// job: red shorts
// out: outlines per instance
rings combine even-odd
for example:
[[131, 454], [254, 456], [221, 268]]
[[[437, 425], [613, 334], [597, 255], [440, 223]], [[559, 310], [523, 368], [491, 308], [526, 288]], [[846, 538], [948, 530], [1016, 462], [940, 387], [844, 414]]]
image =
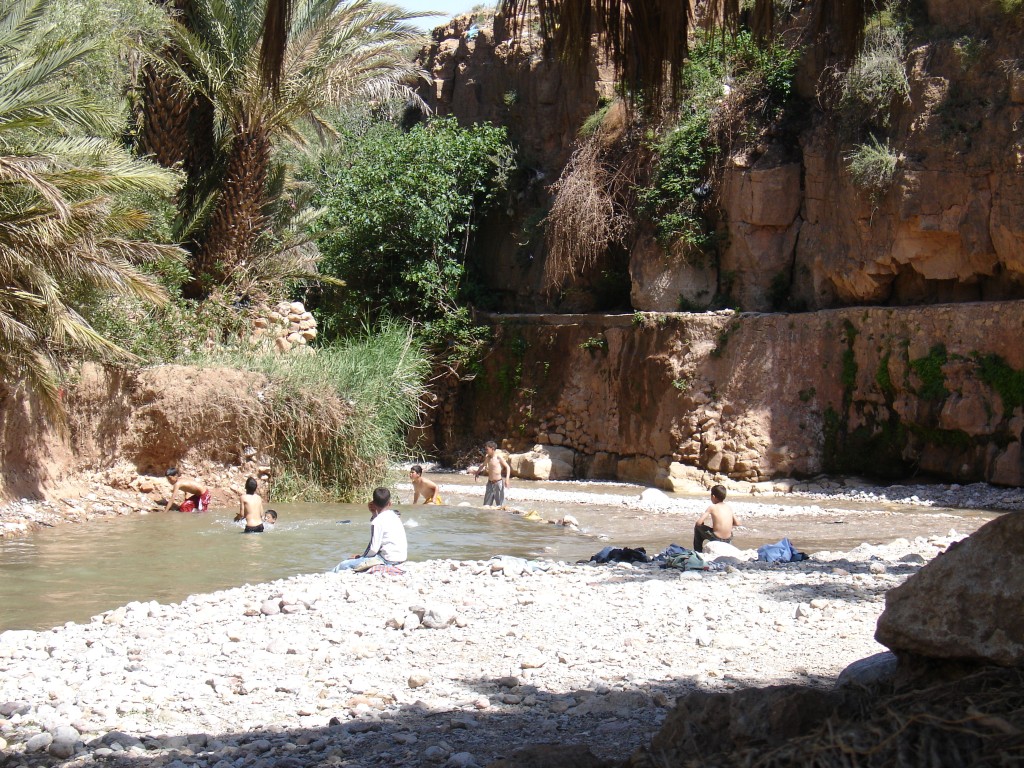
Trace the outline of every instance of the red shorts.
[[179, 510], [184, 513], [197, 512], [205, 512], [209, 507], [211, 499], [211, 494], [209, 489], [202, 494], [190, 496], [180, 505]]

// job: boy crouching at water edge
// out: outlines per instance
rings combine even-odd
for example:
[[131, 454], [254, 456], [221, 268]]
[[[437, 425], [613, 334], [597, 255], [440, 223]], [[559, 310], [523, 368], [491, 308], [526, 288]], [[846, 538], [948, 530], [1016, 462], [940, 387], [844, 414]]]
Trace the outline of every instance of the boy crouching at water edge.
[[211, 494], [209, 488], [196, 480], [182, 476], [177, 469], [172, 467], [167, 470], [166, 477], [172, 485], [168, 505], [168, 509], [174, 509], [177, 492], [181, 490], [185, 498], [178, 508], [182, 513], [197, 512], [204, 512], [208, 510], [211, 499]]
[[257, 494], [258, 482], [254, 477], [248, 477], [245, 484], [245, 492], [240, 498], [240, 511], [235, 515], [234, 520], [236, 522], [244, 519], [245, 523], [244, 533], [264, 533], [264, 515], [262, 498]]
[[417, 464], [412, 466], [409, 472], [409, 476], [414, 492], [413, 504], [417, 504], [421, 495], [423, 498], [423, 503], [439, 505], [444, 504], [438, 492], [438, 488], [437, 484], [430, 480], [423, 477], [423, 470], [422, 466]]
[[407, 557], [407, 540], [405, 530], [399, 515], [391, 506], [391, 494], [387, 488], [379, 487], [373, 491], [372, 501], [367, 505], [371, 515], [371, 539], [362, 555], [343, 561], [333, 568], [331, 572], [339, 572], [345, 570], [364, 571], [376, 565], [394, 566], [403, 563]]

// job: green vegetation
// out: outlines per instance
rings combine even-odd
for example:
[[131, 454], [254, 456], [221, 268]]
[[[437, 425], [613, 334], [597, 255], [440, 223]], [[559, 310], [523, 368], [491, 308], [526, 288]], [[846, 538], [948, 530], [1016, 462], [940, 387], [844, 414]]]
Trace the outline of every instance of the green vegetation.
[[899, 14], [897, 3], [891, 2], [882, 10], [871, 17], [865, 30], [863, 47], [851, 65], [841, 76], [839, 109], [841, 121], [848, 132], [854, 135], [865, 127], [871, 130], [883, 130], [889, 127], [893, 107], [897, 102], [909, 100], [910, 86], [905, 64], [907, 23]]
[[1003, 418], [1010, 418], [1015, 410], [1024, 406], [1024, 371], [1019, 371], [1013, 368], [999, 355], [990, 354], [983, 356], [976, 356], [977, 371], [979, 379], [998, 393], [1003, 404]]
[[899, 155], [890, 145], [888, 140], [882, 141], [872, 136], [866, 142], [856, 145], [844, 156], [852, 179], [857, 187], [869, 193], [872, 199], [876, 202], [890, 189], [899, 163]]
[[877, 386], [887, 399], [892, 398], [895, 393], [895, 388], [892, 381], [889, 369], [890, 353], [886, 352], [882, 357], [879, 362], [875, 377], [875, 381]]
[[603, 336], [589, 337], [579, 344], [580, 349], [590, 352], [598, 352], [596, 351], [606, 352], [608, 348], [608, 343], [606, 338]]
[[101, 44], [86, 36], [63, 37], [45, 23], [53, 7], [43, 0], [7, 0], [0, 3], [0, 141], [4, 169], [0, 177], [0, 214], [4, 224], [0, 232], [0, 374], [7, 383], [26, 381], [58, 422], [65, 415], [58, 394], [58, 372], [68, 357], [119, 354], [115, 346], [92, 328], [79, 311], [88, 298], [97, 294], [135, 298], [150, 303], [166, 302], [167, 292], [142, 266], [181, 258], [179, 249], [147, 242], [143, 239], [153, 217], [134, 206], [133, 195], [170, 196], [178, 185], [175, 175], [134, 158], [111, 139], [117, 128], [117, 116], [65, 83], [78, 65], [91, 61]]
[[319, 313], [327, 337], [338, 336], [360, 318], [385, 312], [417, 321], [417, 331], [434, 355], [452, 365], [470, 363], [485, 338], [481, 329], [472, 326], [465, 301], [478, 296], [466, 267], [467, 248], [481, 217], [505, 187], [514, 159], [504, 129], [481, 124], [464, 130], [451, 119], [438, 119], [404, 132], [392, 124], [353, 119], [337, 127], [345, 140], [305, 167], [304, 175], [317, 186], [317, 203], [327, 210], [320, 223], [321, 272], [344, 281], [345, 288], [326, 291]]
[[920, 380], [921, 384], [916, 393], [925, 400], [938, 401], [944, 400], [949, 394], [945, 386], [945, 377], [942, 369], [949, 359], [945, 345], [940, 344], [933, 347], [927, 356], [910, 361], [910, 367]]
[[184, 361], [203, 366], [226, 366], [261, 373], [271, 381], [263, 400], [263, 412], [254, 416], [254, 425], [275, 459], [283, 465], [285, 481], [273, 489], [277, 498], [329, 499], [355, 501], [384, 480], [390, 457], [406, 454], [405, 431], [415, 423], [430, 363], [406, 325], [390, 321], [382, 327], [356, 335], [319, 350], [317, 355], [287, 356], [238, 352], [221, 347], [187, 356]]
[[[421, 36], [402, 9], [386, 3], [336, 3], [332, 0], [315, 0], [294, 6], [286, 28], [289, 55], [284, 58], [277, 91], [269, 91], [259, 61], [268, 0], [251, 3], [224, 3], [217, 0], [191, 0], [188, 13], [171, 21], [171, 39], [158, 62], [148, 66], [142, 112], [141, 147], [167, 166], [182, 163], [187, 178], [180, 198], [181, 238], [188, 243], [192, 278], [185, 287], [191, 297], [206, 297], [214, 287], [242, 279], [251, 284], [255, 265], [274, 266], [273, 276], [311, 271], [292, 249], [281, 248], [269, 213], [287, 184], [274, 184], [274, 176], [288, 174], [275, 167], [275, 153], [286, 143], [305, 146], [307, 133], [331, 135], [329, 116], [339, 103], [359, 98], [385, 103], [393, 98], [410, 98], [417, 73], [408, 53]], [[184, 90], [196, 95], [182, 109]], [[289, 260], [283, 270], [278, 260]]]
[[578, 132], [578, 138], [583, 139], [590, 138], [596, 134], [600, 127], [611, 106], [611, 101], [602, 100], [596, 111], [589, 116], [583, 123]]
[[698, 252], [710, 248], [712, 235], [706, 216], [714, 181], [712, 163], [719, 153], [730, 146], [736, 133], [747, 142], [756, 139], [757, 133], [778, 118], [790, 95], [799, 53], [777, 42], [760, 46], [749, 33], [744, 32], [727, 39], [719, 35], [704, 35], [693, 48], [682, 74], [684, 109], [649, 143], [657, 158], [650, 182], [636, 190], [639, 207], [655, 224], [660, 239], [666, 246], [679, 240]]

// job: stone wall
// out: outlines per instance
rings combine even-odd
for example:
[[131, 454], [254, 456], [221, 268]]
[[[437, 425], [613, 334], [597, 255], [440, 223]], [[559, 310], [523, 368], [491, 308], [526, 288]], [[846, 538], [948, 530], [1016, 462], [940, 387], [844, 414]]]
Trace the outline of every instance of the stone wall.
[[1024, 421], [1024, 350], [1018, 340], [1024, 328], [1024, 302], [991, 302], [906, 308], [853, 308], [798, 314], [709, 313], [494, 317], [496, 342], [482, 374], [463, 386], [450, 412], [453, 423], [436, 432], [452, 442], [437, 447], [453, 454], [468, 444], [494, 438], [516, 453], [544, 443], [573, 449], [576, 476], [627, 479], [674, 488], [696, 469], [751, 483], [828, 472], [900, 478], [914, 473], [961, 482], [984, 481], [1013, 486], [1024, 484], [1021, 444]]

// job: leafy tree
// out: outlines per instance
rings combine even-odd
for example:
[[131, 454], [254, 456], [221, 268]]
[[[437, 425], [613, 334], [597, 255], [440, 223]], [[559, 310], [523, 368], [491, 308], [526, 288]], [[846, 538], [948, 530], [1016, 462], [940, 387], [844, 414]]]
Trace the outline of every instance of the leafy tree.
[[[161, 162], [183, 162], [188, 175], [182, 210], [184, 220], [191, 226], [193, 282], [188, 293], [199, 296], [251, 269], [270, 247], [268, 207], [272, 204], [270, 183], [274, 148], [280, 141], [305, 142], [304, 124], [330, 134], [326, 113], [332, 106], [357, 98], [373, 101], [412, 96], [410, 86], [420, 73], [411, 62], [411, 45], [419, 41], [422, 33], [408, 23], [409, 15], [397, 6], [369, 0], [312, 0], [294, 7], [287, 31], [289, 43], [276, 89], [268, 87], [261, 70], [260, 57], [266, 1], [250, 3], [190, 0], [180, 21], [172, 23], [172, 44], [164, 51], [163, 67], [171, 76], [171, 96], [183, 87], [193, 96], [184, 116], [166, 123], [173, 148]], [[151, 134], [151, 122], [146, 129], [147, 143], [160, 144]]]
[[48, 23], [49, 0], [0, 0], [0, 378], [8, 384], [26, 382], [37, 391], [53, 416], [62, 416], [56, 370], [67, 353], [88, 354], [117, 351], [113, 344], [95, 331], [79, 312], [79, 296], [90, 290], [137, 296], [152, 302], [166, 301], [166, 291], [138, 265], [180, 256], [178, 249], [142, 241], [135, 238], [151, 224], [149, 216], [125, 202], [132, 194], [170, 195], [176, 186], [176, 175], [134, 158], [108, 138], [115, 130], [117, 116], [96, 106], [89, 98], [65, 86], [69, 70], [95, 52], [99, 44], [91, 38], [58, 36]]
[[472, 343], [465, 303], [471, 292], [466, 276], [466, 262], [472, 235], [483, 213], [505, 188], [514, 157], [505, 129], [484, 124], [461, 129], [452, 117], [417, 125], [406, 133], [389, 123], [374, 122], [348, 125], [342, 142], [307, 169], [306, 175], [319, 186], [319, 201], [328, 210], [322, 224], [327, 230], [321, 239], [321, 271], [345, 281], [347, 287], [331, 293], [324, 306], [325, 324], [336, 332], [352, 326], [359, 317], [383, 311], [418, 321], [429, 344], [439, 353], [448, 344], [457, 359]]

